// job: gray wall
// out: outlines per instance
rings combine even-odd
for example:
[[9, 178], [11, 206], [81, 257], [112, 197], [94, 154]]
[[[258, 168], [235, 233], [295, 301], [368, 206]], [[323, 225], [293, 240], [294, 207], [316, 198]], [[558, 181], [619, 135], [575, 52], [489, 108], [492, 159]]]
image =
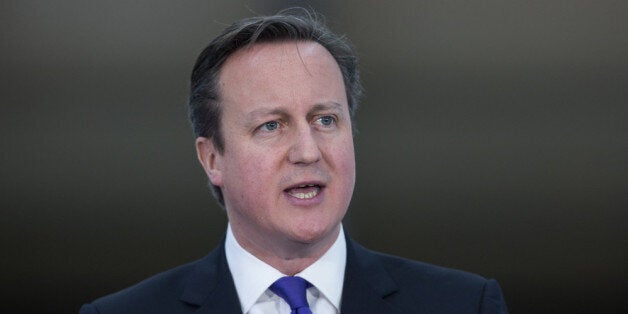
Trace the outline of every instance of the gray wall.
[[[594, 313], [627, 311], [625, 292], [628, 287], [628, 192], [628, 2], [612, 1], [318, 1], [310, 3], [327, 16], [332, 28], [348, 35], [359, 51], [367, 95], [359, 111], [357, 139], [358, 181], [346, 228], [367, 247], [424, 261], [471, 271], [500, 280], [512, 313]], [[204, 174], [196, 162], [192, 135], [185, 118], [188, 75], [197, 54], [220, 29], [235, 19], [307, 1], [1, 1], [0, 7], [0, 155], [1, 313], [76, 312], [80, 304], [173, 266], [205, 255], [220, 239], [227, 221], [207, 190]]]

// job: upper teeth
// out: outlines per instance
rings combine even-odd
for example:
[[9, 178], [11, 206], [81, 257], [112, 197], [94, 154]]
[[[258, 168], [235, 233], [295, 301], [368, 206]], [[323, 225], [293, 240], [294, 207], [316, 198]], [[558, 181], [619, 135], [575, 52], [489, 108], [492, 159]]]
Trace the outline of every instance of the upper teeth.
[[314, 197], [318, 194], [318, 190], [316, 190], [306, 193], [298, 193], [290, 194], [293, 196], [300, 199], [309, 199]]
[[297, 186], [300, 188], [307, 187], [311, 187], [315, 185], [311, 184], [308, 184], [306, 185], [305, 184]]

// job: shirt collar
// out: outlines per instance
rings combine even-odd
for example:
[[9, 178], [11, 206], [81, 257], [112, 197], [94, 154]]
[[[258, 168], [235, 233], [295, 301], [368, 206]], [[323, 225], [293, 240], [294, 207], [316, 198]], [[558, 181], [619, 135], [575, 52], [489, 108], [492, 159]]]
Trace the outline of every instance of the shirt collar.
[[[233, 278], [243, 313], [247, 313], [272, 283], [285, 275], [257, 258], [240, 246], [233, 234], [230, 225], [228, 225], [225, 243], [225, 251], [227, 262]], [[338, 309], [340, 308], [346, 261], [346, 243], [342, 225], [336, 240], [323, 256], [311, 265], [296, 275], [307, 280], [326, 298]]]
[[344, 278], [346, 259], [346, 243], [343, 229], [341, 224], [340, 232], [337, 239], [323, 256], [314, 263], [296, 275], [305, 279], [318, 289], [321, 294], [325, 296], [335, 307], [338, 312], [340, 307]]

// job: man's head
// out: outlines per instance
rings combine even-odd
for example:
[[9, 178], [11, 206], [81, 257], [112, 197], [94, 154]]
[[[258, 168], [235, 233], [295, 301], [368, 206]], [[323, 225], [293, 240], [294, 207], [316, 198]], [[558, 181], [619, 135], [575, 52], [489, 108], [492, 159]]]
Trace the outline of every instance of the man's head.
[[333, 242], [350, 202], [355, 182], [355, 166], [352, 118], [360, 91], [355, 58], [349, 46], [309, 16], [278, 15], [270, 17], [249, 19], [234, 23], [201, 54], [192, 76], [191, 117], [197, 135], [196, 146], [199, 159], [225, 208], [234, 233], [243, 246], [257, 255], [287, 256], [303, 244], [316, 251]]
[[[194, 67], [191, 78], [191, 88], [189, 102], [189, 117], [196, 137], [203, 137], [211, 139], [219, 153], [224, 150], [225, 144], [222, 126], [222, 97], [219, 82], [222, 67], [226, 60], [238, 50], [253, 46], [257, 43], [267, 43], [287, 41], [313, 41], [318, 43], [330, 53], [338, 65], [341, 71], [348, 101], [348, 106], [354, 129], [355, 126], [354, 116], [362, 90], [357, 67], [357, 59], [351, 46], [344, 37], [334, 34], [324, 25], [319, 16], [305, 10], [295, 10], [295, 12], [285, 11], [276, 15], [247, 18], [236, 22], [229, 26], [204, 49], [199, 56]], [[211, 191], [223, 208], [225, 204], [221, 188], [210, 183]]]

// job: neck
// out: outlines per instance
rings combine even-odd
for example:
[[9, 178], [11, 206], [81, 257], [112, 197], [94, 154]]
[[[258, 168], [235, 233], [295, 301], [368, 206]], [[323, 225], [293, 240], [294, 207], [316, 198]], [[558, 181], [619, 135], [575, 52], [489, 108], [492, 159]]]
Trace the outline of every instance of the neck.
[[340, 231], [340, 225], [327, 235], [320, 239], [309, 243], [305, 243], [285, 238], [267, 241], [262, 237], [247, 234], [233, 225], [231, 227], [234, 236], [239, 245], [257, 258], [286, 275], [291, 276], [301, 272], [319, 259], [333, 244], [336, 240]]

